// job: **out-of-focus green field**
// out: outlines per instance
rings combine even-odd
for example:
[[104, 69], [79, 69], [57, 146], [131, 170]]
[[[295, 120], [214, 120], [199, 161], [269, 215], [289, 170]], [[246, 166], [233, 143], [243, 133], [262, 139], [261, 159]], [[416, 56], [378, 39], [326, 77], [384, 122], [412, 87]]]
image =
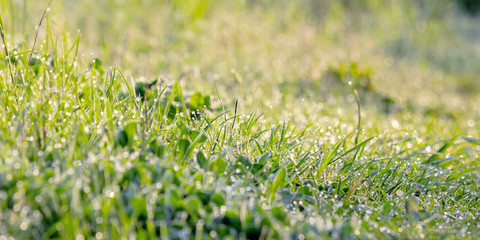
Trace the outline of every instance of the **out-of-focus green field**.
[[391, 1], [369, 0], [300, 0], [296, 1], [212, 0], [141, 1], [129, 0], [53, 0], [49, 8], [46, 0], [0, 0], [3, 45], [0, 58], [0, 238], [162, 239], [370, 239], [375, 238], [398, 239], [474, 239], [480, 237], [480, 171], [480, 17], [465, 13], [454, 0]]

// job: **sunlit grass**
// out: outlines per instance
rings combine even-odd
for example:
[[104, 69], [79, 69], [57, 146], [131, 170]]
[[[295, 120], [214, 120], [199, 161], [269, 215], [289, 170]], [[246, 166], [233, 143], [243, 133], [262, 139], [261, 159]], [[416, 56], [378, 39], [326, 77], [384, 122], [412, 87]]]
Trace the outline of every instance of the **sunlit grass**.
[[168, 4], [157, 1], [65, 1], [53, 1], [39, 32], [38, 42], [32, 53], [35, 29], [49, 1], [2, 1], [3, 37], [5, 41], [0, 69], [0, 238], [95, 238], [230, 239], [407, 238], [479, 238], [479, 109], [479, 59], [478, 19], [463, 15], [454, 5], [440, 5], [434, 1], [386, 3], [372, 0], [355, 3], [332, 1], [258, 1], [174, 1]]

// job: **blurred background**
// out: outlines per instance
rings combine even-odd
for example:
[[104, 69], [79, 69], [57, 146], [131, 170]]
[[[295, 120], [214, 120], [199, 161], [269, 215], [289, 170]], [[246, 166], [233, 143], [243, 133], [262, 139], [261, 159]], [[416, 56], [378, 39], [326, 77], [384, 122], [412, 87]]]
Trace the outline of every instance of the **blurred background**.
[[[160, 78], [168, 82], [175, 81], [183, 72], [187, 75], [182, 80], [183, 88], [189, 91], [200, 91], [222, 100], [229, 107], [238, 99], [241, 111], [246, 114], [254, 110], [264, 113], [264, 119], [271, 122], [287, 120], [300, 127], [312, 125], [329, 126], [352, 131], [355, 127], [357, 110], [354, 97], [348, 82], [358, 91], [362, 106], [363, 127], [373, 134], [394, 129], [415, 130], [426, 137], [431, 129], [440, 129], [447, 136], [463, 131], [473, 135], [478, 134], [480, 92], [480, 0], [415, 0], [393, 1], [371, 0], [256, 0], [179, 0], [169, 1], [147, 0], [53, 0], [39, 34], [38, 47], [45, 43], [45, 33], [51, 32], [54, 37], [53, 42], [70, 46], [79, 36], [80, 44], [78, 63], [87, 65], [92, 59], [99, 58], [105, 68], [116, 64], [137, 81], [149, 81]], [[32, 46], [36, 28], [49, 1], [45, 0], [1, 0], [1, 7], [8, 40], [11, 45], [23, 46], [27, 50]]]

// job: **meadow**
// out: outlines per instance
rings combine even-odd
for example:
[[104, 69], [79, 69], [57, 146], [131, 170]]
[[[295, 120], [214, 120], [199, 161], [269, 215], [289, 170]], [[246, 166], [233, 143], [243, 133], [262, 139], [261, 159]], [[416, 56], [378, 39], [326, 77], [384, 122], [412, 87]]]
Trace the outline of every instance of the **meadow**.
[[[257, 0], [178, 0], [168, 1], [146, 0], [0, 0], [1, 25], [0, 80], [0, 239], [388, 239], [479, 239], [480, 233], [480, 19], [458, 3], [476, 1], [428, 0], [382, 1], [378, 0]], [[472, 12], [477, 5], [467, 5]]]

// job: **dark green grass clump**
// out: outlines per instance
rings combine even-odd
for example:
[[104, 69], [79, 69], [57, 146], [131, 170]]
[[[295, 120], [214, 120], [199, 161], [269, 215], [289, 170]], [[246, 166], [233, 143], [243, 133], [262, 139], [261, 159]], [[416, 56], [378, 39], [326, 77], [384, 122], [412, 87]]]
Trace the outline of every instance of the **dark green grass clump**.
[[478, 0], [459, 0], [458, 3], [465, 11], [472, 15], [478, 15], [478, 14], [480, 11], [480, 1]]

